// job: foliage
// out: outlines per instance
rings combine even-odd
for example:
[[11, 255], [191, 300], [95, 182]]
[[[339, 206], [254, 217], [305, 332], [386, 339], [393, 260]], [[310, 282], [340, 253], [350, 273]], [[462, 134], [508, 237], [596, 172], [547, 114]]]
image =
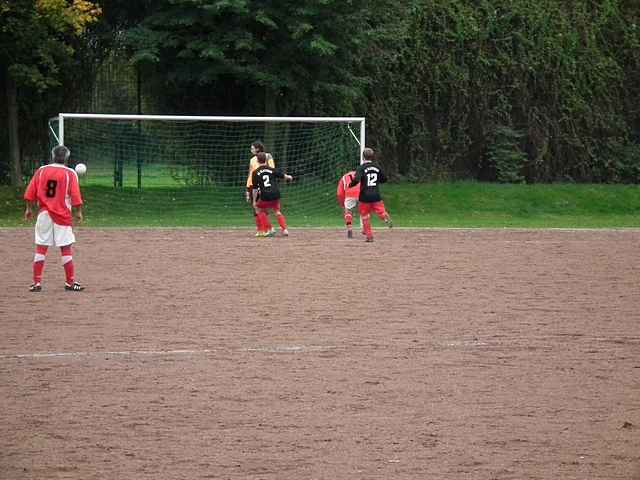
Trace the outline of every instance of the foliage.
[[[17, 86], [17, 93], [11, 93], [13, 99], [17, 96], [19, 107], [18, 118], [10, 118], [7, 111], [2, 112], [0, 125], [7, 124], [6, 132], [14, 123], [19, 125], [19, 132], [23, 139], [20, 147], [22, 168], [28, 173], [46, 150], [46, 119], [57, 106], [72, 103], [63, 101], [77, 95], [78, 90], [69, 87], [81, 84], [85, 79], [80, 72], [77, 51], [83, 49], [82, 38], [89, 26], [97, 21], [102, 9], [95, 4], [84, 0], [62, 0], [14, 0], [0, 2], [0, 63], [3, 67], [0, 72], [5, 89], [10, 81]], [[9, 153], [2, 151], [2, 157], [9, 163]], [[10, 94], [3, 92], [4, 97]], [[4, 140], [3, 145], [9, 144]]]
[[96, 21], [101, 12], [100, 6], [84, 0], [75, 0], [70, 4], [65, 0], [15, 0], [10, 2], [4, 0], [0, 6], [1, 19], [0, 36], [0, 57], [19, 86], [32, 87], [39, 92], [60, 84], [58, 76], [61, 66], [66, 64], [75, 49], [76, 38], [84, 33], [88, 25]]
[[[266, 115], [366, 115], [368, 139], [393, 177], [413, 180], [463, 178], [497, 181], [501, 171], [491, 159], [498, 129], [503, 125], [523, 134], [517, 145], [527, 158], [518, 174], [531, 183], [564, 180], [584, 182], [637, 182], [637, 154], [640, 138], [640, 2], [628, 0], [410, 0], [401, 3], [388, 0], [169, 0], [130, 2], [123, 0], [102, 0], [100, 9], [92, 2], [81, 0], [0, 0], [0, 59], [20, 83], [21, 128], [27, 149], [36, 145], [46, 117], [63, 110], [118, 108], [131, 101], [136, 78], [122, 79], [129, 87], [122, 98], [89, 103], [87, 93], [106, 61], [119, 61], [118, 76], [142, 74], [143, 106], [146, 113]], [[116, 79], [100, 88], [100, 95], [119, 95]]]
[[523, 183], [524, 179], [522, 171], [527, 159], [519, 144], [523, 135], [509, 127], [503, 126], [498, 126], [495, 131], [493, 143], [489, 147], [489, 160], [491, 165], [495, 166], [497, 180], [502, 183]]
[[162, 83], [161, 87], [181, 102], [192, 105], [192, 112], [214, 108], [218, 112], [236, 112], [281, 114], [325, 111], [339, 113], [353, 110], [354, 102], [360, 97], [364, 76], [353, 68], [359, 45], [365, 33], [353, 26], [364, 24], [369, 11], [367, 7], [372, 1], [356, 2], [333, 0], [316, 1], [284, 0], [257, 1], [253, 0], [214, 0], [194, 2], [190, 0], [164, 0], [156, 4], [140, 26], [131, 30], [127, 36], [134, 50], [133, 60], [148, 67]]
[[639, 110], [631, 98], [637, 98], [640, 57], [640, 10], [636, 3], [619, 0], [605, 0], [601, 2], [550, 0], [533, 1], [527, 0], [416, 0], [408, 6], [399, 6], [392, 31], [401, 32], [386, 57], [392, 60], [376, 69], [385, 80], [370, 91], [369, 106], [375, 131], [384, 131], [390, 123], [395, 136], [382, 137], [384, 150], [399, 158], [390, 164], [402, 175], [417, 179], [433, 176], [439, 171], [458, 172], [480, 179], [496, 179], [481, 160], [486, 156], [497, 125], [510, 125], [526, 134], [524, 141], [528, 162], [525, 174], [530, 181], [551, 181], [564, 178], [592, 180], [604, 145], [615, 139], [624, 143], [638, 142]]

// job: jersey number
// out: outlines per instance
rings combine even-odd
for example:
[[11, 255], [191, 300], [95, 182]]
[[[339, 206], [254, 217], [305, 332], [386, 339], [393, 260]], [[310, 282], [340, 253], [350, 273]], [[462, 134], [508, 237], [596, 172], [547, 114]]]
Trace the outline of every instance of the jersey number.
[[56, 180], [48, 180], [47, 185], [46, 194], [45, 192], [46, 197], [51, 198], [55, 197], [56, 192], [57, 182]]
[[263, 182], [263, 184], [265, 188], [271, 187], [270, 179], [269, 175], [264, 175], [262, 176]]
[[367, 186], [371, 187], [375, 187], [377, 183], [378, 177], [377, 173], [373, 172], [375, 173], [368, 173], [366, 174], [367, 178]]

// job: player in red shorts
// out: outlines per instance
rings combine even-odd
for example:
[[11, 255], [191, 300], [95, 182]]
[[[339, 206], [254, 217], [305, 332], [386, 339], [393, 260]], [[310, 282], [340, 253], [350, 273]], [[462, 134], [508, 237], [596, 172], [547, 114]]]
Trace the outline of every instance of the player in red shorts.
[[[268, 220], [267, 211], [271, 209], [275, 214], [283, 236], [288, 236], [288, 231], [285, 218], [280, 209], [280, 192], [278, 179], [282, 179], [292, 181], [293, 177], [287, 174], [281, 169], [272, 167], [267, 164], [267, 155], [263, 152], [259, 152], [256, 156], [260, 166], [254, 171], [252, 180], [253, 192], [253, 197], [255, 202], [257, 214], [259, 218], [257, 223], [265, 229], [268, 224]], [[266, 231], [263, 236], [273, 236], [274, 232], [270, 231]]]
[[23, 196], [27, 203], [24, 215], [25, 221], [33, 217], [33, 207], [37, 203], [39, 207], [35, 228], [35, 238], [36, 250], [33, 263], [33, 283], [30, 287], [30, 292], [38, 292], [42, 290], [41, 283], [45, 260], [48, 247], [57, 246], [61, 248], [62, 261], [66, 277], [65, 290], [72, 291], [80, 291], [84, 289], [79, 283], [74, 280], [74, 268], [71, 245], [76, 242], [72, 227], [72, 208], [79, 222], [83, 220], [82, 207], [82, 200], [77, 173], [72, 169], [66, 166], [70, 152], [65, 146], [59, 145], [52, 150], [52, 163], [41, 167], [34, 174]]
[[[250, 150], [253, 156], [250, 160], [248, 177], [246, 184], [246, 201], [251, 202], [256, 224], [256, 231], [257, 229], [256, 237], [264, 236], [266, 232], [271, 232], [273, 229], [267, 218], [267, 225], [259, 225], [260, 218], [257, 214], [257, 209], [255, 205], [255, 201], [252, 196], [253, 187], [252, 186], [253, 173], [259, 166], [256, 155], [260, 152], [264, 152], [264, 145], [258, 141], [251, 143]], [[270, 153], [265, 152], [267, 159], [267, 165], [275, 169], [275, 161]]]
[[339, 203], [344, 212], [344, 219], [347, 230], [347, 237], [352, 239], [353, 233], [352, 229], [353, 211], [357, 204], [360, 191], [360, 186], [359, 184], [353, 187], [349, 187], [349, 184], [355, 176], [356, 171], [350, 171], [341, 177], [338, 183], [336, 195]]
[[363, 223], [363, 227], [367, 242], [372, 242], [373, 238], [370, 218], [372, 211], [387, 224], [388, 228], [392, 226], [391, 218], [385, 209], [379, 190], [378, 185], [387, 181], [386, 177], [380, 166], [373, 161], [375, 156], [373, 149], [366, 147], [363, 151], [363, 162], [356, 170], [355, 176], [349, 184], [350, 189], [360, 183], [359, 206], [359, 211]]

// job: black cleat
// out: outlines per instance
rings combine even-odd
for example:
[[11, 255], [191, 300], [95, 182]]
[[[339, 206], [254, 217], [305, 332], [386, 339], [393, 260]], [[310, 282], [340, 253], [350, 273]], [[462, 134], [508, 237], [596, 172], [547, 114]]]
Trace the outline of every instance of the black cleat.
[[374, 241], [373, 237], [367, 237], [365, 241], [365, 242], [370, 243], [372, 243]]
[[84, 287], [82, 286], [77, 282], [73, 282], [73, 284], [69, 284], [65, 282], [65, 290], [68, 291], [80, 291], [84, 290]]
[[40, 283], [34, 283], [29, 287], [29, 291], [32, 292], [40, 292], [42, 291], [42, 287]]
[[351, 230], [347, 230], [347, 238], [349, 238], [349, 239], [353, 238], [353, 231]]

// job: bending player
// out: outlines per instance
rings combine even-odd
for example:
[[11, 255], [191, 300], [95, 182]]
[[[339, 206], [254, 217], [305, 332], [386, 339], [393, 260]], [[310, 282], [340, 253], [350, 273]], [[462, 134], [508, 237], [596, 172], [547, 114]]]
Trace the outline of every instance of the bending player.
[[341, 177], [338, 183], [336, 195], [339, 203], [343, 209], [344, 219], [347, 231], [347, 237], [352, 239], [353, 235], [352, 227], [353, 217], [353, 211], [357, 205], [360, 190], [360, 186], [359, 184], [353, 187], [349, 187], [349, 183], [355, 178], [356, 171], [350, 171]]
[[379, 165], [374, 162], [375, 154], [372, 148], [365, 148], [363, 151], [363, 162], [356, 170], [355, 176], [348, 186], [353, 187], [360, 183], [359, 206], [359, 212], [363, 223], [363, 227], [367, 242], [373, 242], [373, 238], [371, 224], [371, 212], [374, 212], [387, 224], [388, 228], [392, 226], [391, 218], [385, 209], [379, 190], [378, 185], [386, 182], [387, 178]]
[[285, 173], [281, 169], [270, 167], [267, 163], [267, 157], [264, 152], [260, 152], [256, 155], [259, 166], [253, 173], [252, 183], [253, 187], [253, 196], [256, 207], [257, 221], [256, 223], [262, 227], [263, 236], [272, 236], [276, 233], [267, 229], [268, 219], [268, 210], [273, 210], [275, 214], [283, 236], [288, 236], [288, 231], [285, 218], [280, 209], [280, 192], [278, 179], [283, 179], [286, 181], [292, 181], [293, 177]]
[[[265, 231], [270, 232], [274, 231], [267, 217], [267, 225], [260, 225], [255, 202], [252, 197], [253, 173], [259, 166], [257, 158], [257, 154], [264, 151], [264, 146], [260, 141], [256, 141], [251, 144], [250, 149], [253, 156], [250, 160], [248, 178], [247, 177], [245, 196], [247, 202], [251, 202], [256, 224], [256, 236], [263, 236]], [[267, 159], [267, 165], [275, 169], [275, 163], [273, 158], [270, 153], [266, 153]]]
[[47, 250], [51, 246], [57, 246], [61, 248], [62, 262], [66, 277], [65, 290], [72, 291], [80, 291], [84, 289], [74, 278], [74, 266], [72, 254], [72, 244], [76, 242], [72, 227], [72, 209], [79, 223], [83, 220], [82, 207], [82, 199], [77, 174], [74, 170], [66, 166], [70, 153], [67, 147], [61, 145], [52, 149], [52, 163], [41, 167], [34, 174], [23, 196], [27, 203], [24, 215], [25, 221], [33, 217], [33, 207], [37, 203], [39, 207], [35, 228], [35, 238], [36, 250], [33, 263], [33, 283], [28, 290], [39, 293], [42, 289], [41, 282]]

